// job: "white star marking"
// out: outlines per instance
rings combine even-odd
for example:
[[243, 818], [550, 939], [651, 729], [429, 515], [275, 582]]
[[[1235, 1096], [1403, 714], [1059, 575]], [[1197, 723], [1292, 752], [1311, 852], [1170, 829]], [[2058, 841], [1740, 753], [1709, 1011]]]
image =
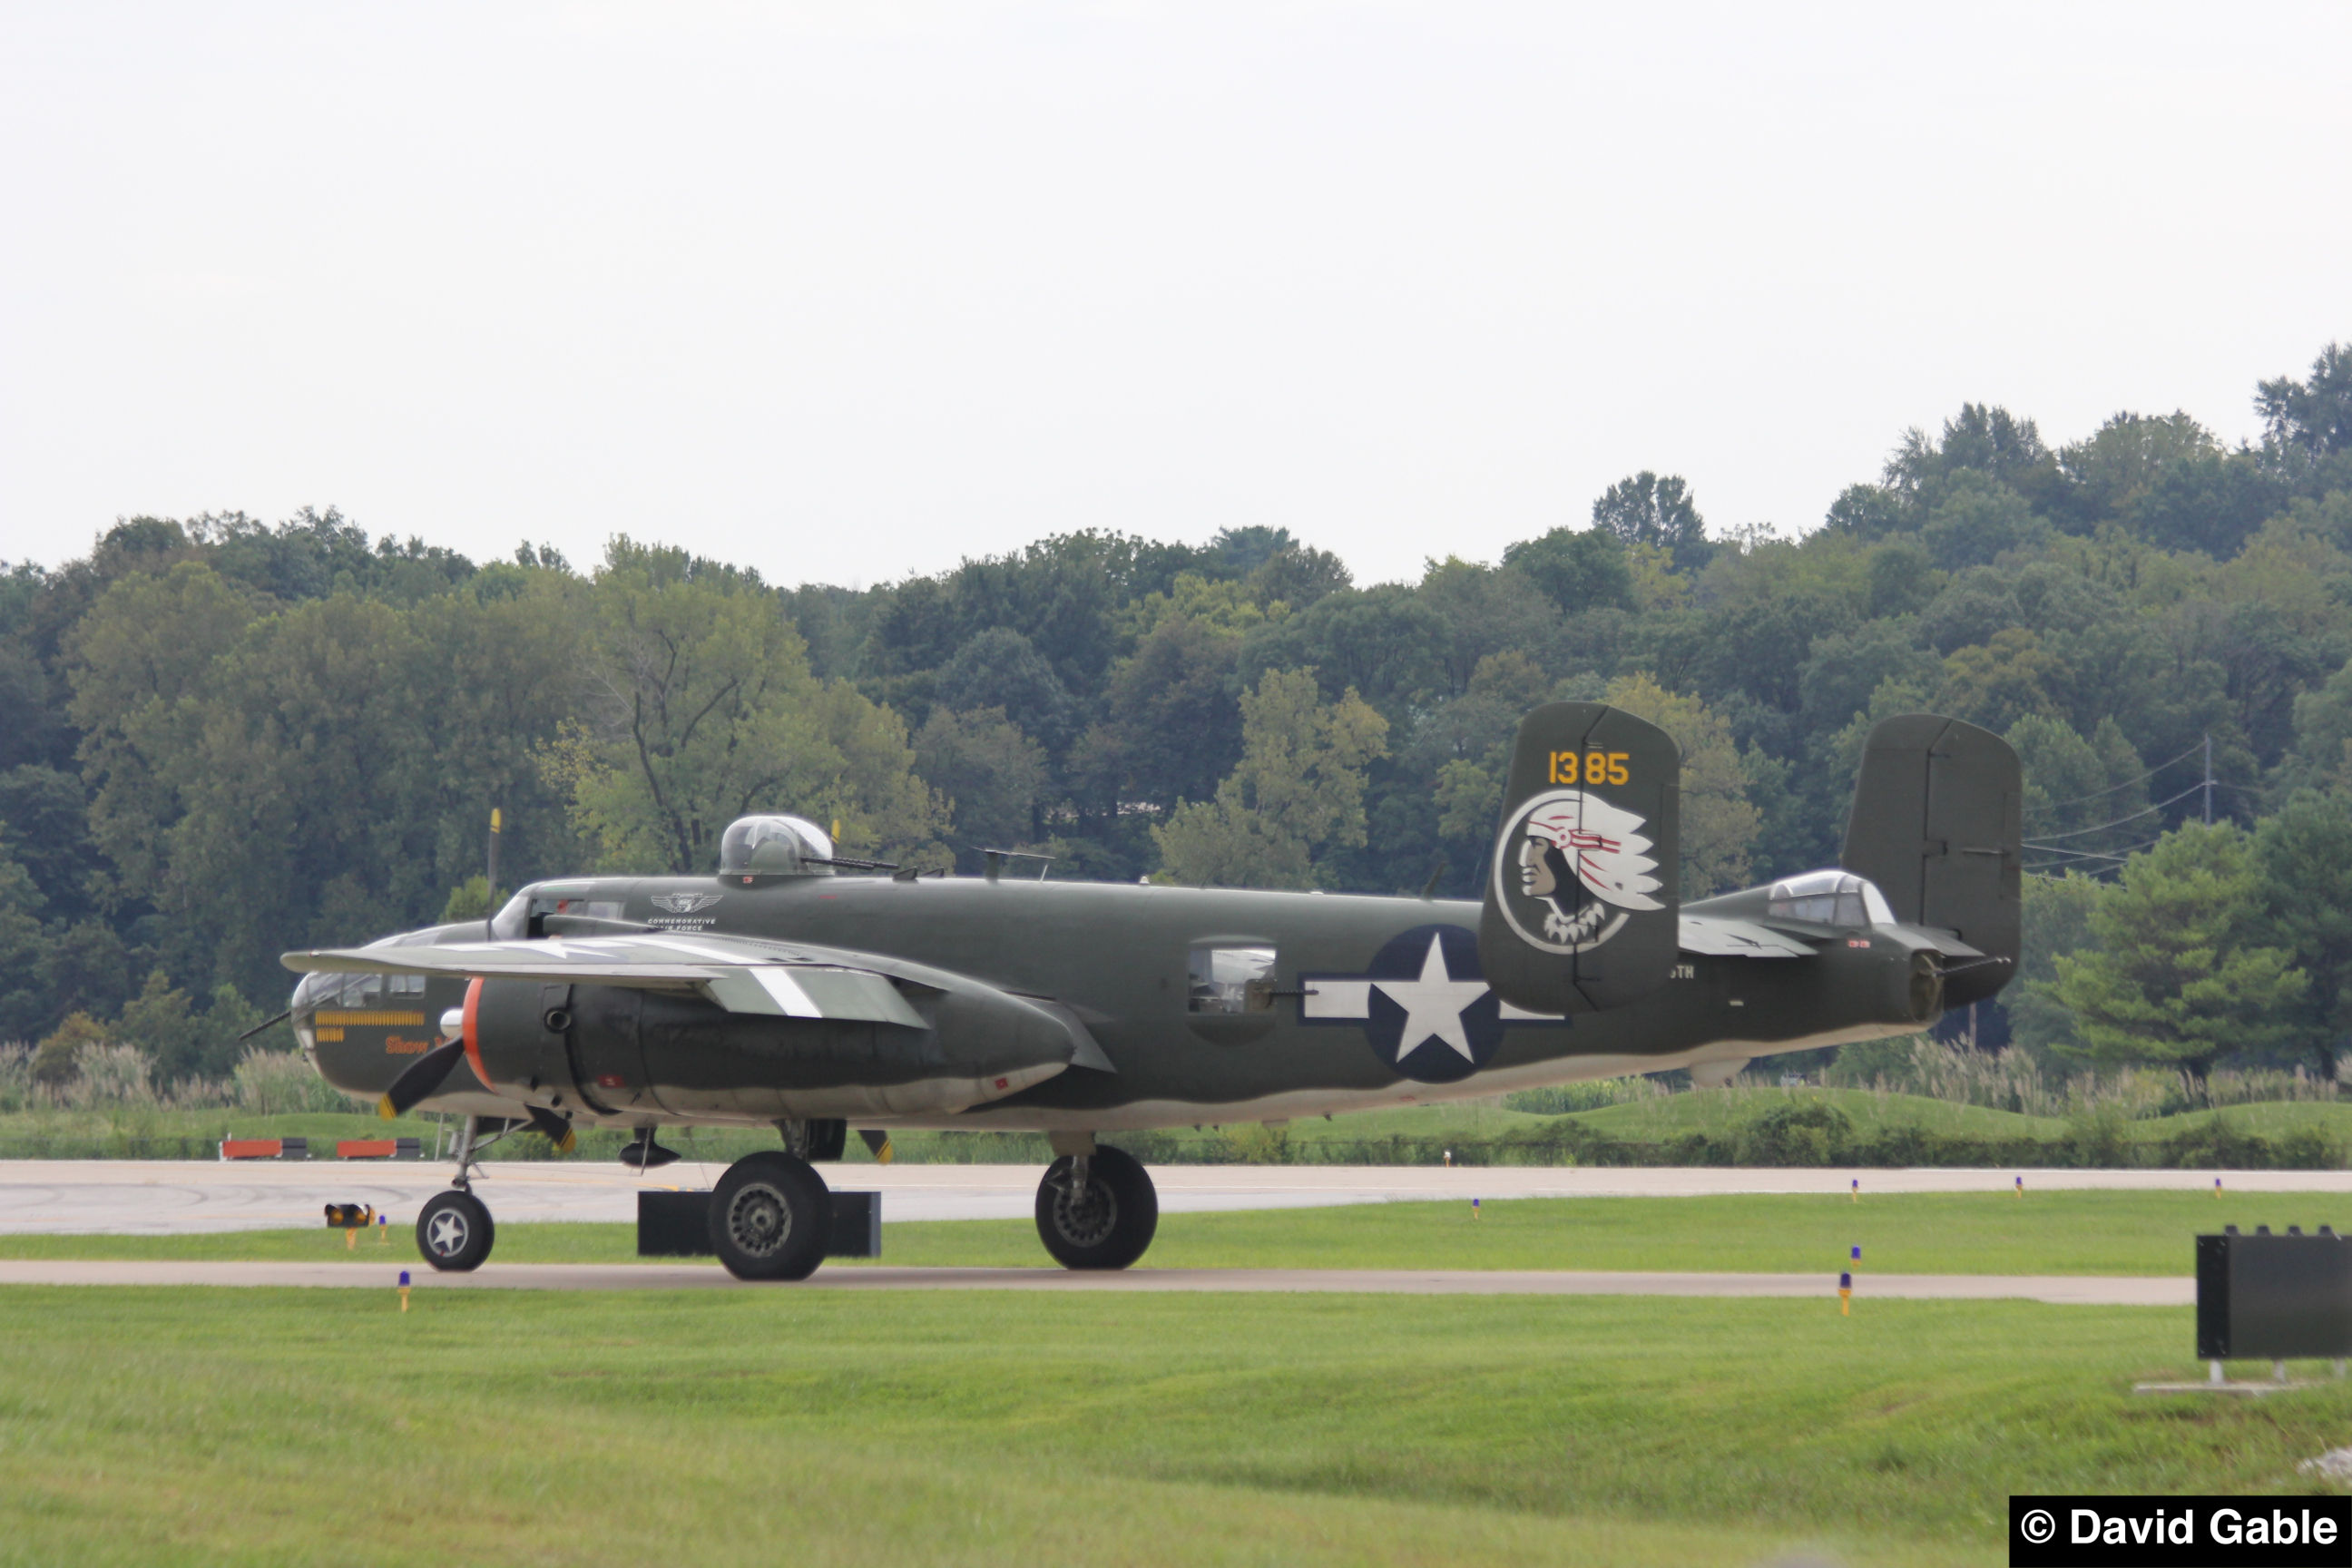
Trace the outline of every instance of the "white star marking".
[[1418, 980], [1377, 979], [1372, 984], [1408, 1012], [1396, 1055], [1399, 1063], [1423, 1041], [1435, 1037], [1475, 1064], [1475, 1058], [1462, 1022], [1461, 1014], [1488, 991], [1484, 980], [1454, 980], [1447, 969], [1439, 936], [1433, 934]]

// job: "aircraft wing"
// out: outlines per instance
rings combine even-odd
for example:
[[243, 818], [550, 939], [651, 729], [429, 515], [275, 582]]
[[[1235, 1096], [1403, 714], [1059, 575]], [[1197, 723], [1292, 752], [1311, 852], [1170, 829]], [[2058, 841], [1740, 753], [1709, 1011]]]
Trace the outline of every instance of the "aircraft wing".
[[280, 961], [293, 971], [536, 980], [702, 994], [730, 1012], [894, 1024], [919, 1030], [929, 1026], [894, 982], [897, 977], [935, 990], [944, 988], [914, 973], [894, 977], [892, 971], [916, 968], [857, 952], [728, 936], [654, 932], [640, 934], [448, 942], [290, 952]]
[[1753, 921], [1723, 916], [1695, 914], [1685, 911], [1679, 918], [1678, 947], [1682, 952], [1712, 956], [1741, 956], [1758, 958], [1798, 958], [1813, 956], [1817, 948], [1802, 939]]

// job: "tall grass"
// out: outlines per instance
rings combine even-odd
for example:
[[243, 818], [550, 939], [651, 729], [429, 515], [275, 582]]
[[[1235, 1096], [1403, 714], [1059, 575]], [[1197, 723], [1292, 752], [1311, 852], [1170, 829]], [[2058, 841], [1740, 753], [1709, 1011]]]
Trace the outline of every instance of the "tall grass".
[[152, 1059], [129, 1045], [91, 1045], [75, 1058], [76, 1077], [61, 1085], [42, 1084], [32, 1074], [33, 1049], [19, 1043], [0, 1045], [0, 1113], [67, 1110], [112, 1112], [142, 1108], [162, 1110], [232, 1110], [260, 1115], [291, 1112], [350, 1112], [356, 1103], [324, 1081], [298, 1051], [249, 1051], [226, 1080], [194, 1079], [163, 1087], [153, 1082]]
[[1501, 1098], [1505, 1108], [1540, 1115], [1599, 1110], [1616, 1105], [1667, 1096], [1673, 1092], [1670, 1086], [1654, 1076], [1591, 1080], [1512, 1092]]
[[1906, 1094], [2048, 1118], [2142, 1120], [2186, 1111], [2258, 1102], [2336, 1100], [2339, 1084], [2304, 1069], [2250, 1068], [2215, 1071], [2200, 1085], [2183, 1071], [2127, 1066], [2062, 1076], [2053, 1074], [2021, 1049], [1982, 1051], [1916, 1036], [1844, 1049], [1823, 1075], [1825, 1083]]

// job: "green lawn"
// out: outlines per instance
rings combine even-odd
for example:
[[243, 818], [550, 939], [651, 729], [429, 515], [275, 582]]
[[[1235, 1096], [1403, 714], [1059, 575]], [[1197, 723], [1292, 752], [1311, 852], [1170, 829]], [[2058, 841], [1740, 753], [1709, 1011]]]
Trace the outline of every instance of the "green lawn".
[[2189, 1375], [2190, 1311], [1867, 1301], [1843, 1320], [1828, 1302], [1481, 1298], [833, 1294], [777, 1289], [720, 1293], [423, 1292], [405, 1316], [384, 1292], [15, 1288], [0, 1290], [0, 1563], [635, 1563], [677, 1557], [717, 1563], [1433, 1563], [1747, 1564], [1806, 1554], [1853, 1564], [2000, 1563], [2009, 1492], [2305, 1491], [2294, 1463], [2341, 1444], [2352, 1424], [2352, 1389], [2336, 1384], [2255, 1402], [2134, 1397], [2134, 1379]]
[[[2022, 1200], [2000, 1191], [1960, 1194], [1799, 1195], [1528, 1200], [1486, 1204], [1475, 1222], [1463, 1204], [1422, 1202], [1163, 1216], [1148, 1267], [1280, 1267], [1839, 1272], [1854, 1244], [1864, 1247], [1863, 1270], [1894, 1273], [2188, 1275], [2193, 1271], [2193, 1236], [2225, 1225], [2352, 1228], [2352, 1195], [2037, 1191]], [[320, 1228], [156, 1237], [0, 1236], [0, 1258], [232, 1258], [413, 1264], [412, 1215], [401, 1215], [386, 1245], [371, 1236], [348, 1251], [341, 1235]], [[887, 1222], [883, 1260], [893, 1265], [1050, 1266], [1028, 1221]], [[501, 1226], [494, 1256], [499, 1262], [634, 1260], [634, 1226], [542, 1223]]]

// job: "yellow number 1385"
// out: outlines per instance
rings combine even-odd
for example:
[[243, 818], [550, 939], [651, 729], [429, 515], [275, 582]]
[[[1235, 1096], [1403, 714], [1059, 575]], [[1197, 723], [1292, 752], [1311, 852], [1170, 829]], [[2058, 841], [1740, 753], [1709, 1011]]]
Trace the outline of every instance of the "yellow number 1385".
[[1617, 752], [1561, 751], [1549, 753], [1549, 782], [1556, 784], [1622, 785], [1630, 782], [1628, 764], [1630, 753]]

